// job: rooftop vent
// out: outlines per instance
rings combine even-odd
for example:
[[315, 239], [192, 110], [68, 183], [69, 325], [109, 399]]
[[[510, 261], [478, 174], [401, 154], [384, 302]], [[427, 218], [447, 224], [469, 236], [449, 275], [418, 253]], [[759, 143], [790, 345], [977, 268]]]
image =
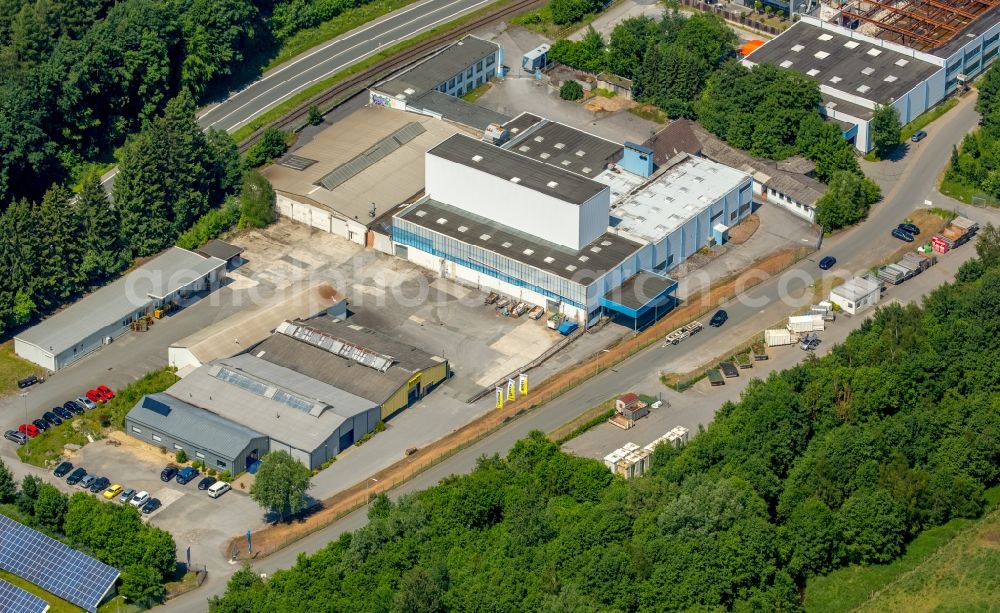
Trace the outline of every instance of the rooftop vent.
[[530, 149], [530, 147], [526, 145], [523, 145], [519, 147], [519, 151], [524, 152], [528, 152]]
[[558, 186], [558, 182], [554, 181], [549, 181], [547, 184], [548, 187], [553, 189], [557, 187]]
[[550, 154], [546, 152], [542, 152], [539, 157], [544, 160], [548, 159], [548, 158], [552, 156]]
[[557, 142], [554, 146], [554, 148], [561, 150], [565, 148], [565, 144], [561, 142]]
[[600, 244], [605, 247], [610, 246], [613, 244], [611, 241], [607, 240], [603, 240]]
[[886, 82], [894, 82], [899, 79], [895, 76], [893, 75], [889, 75], [882, 79]]
[[582, 171], [584, 174], [588, 174], [592, 172], [592, 168], [588, 167], [584, 167], [583, 166]]
[[533, 140], [540, 143], [544, 141], [544, 137], [539, 135], [535, 137], [534, 138]]
[[835, 84], [840, 82], [841, 80], [842, 82], [842, 78], [838, 76], [834, 76], [829, 79], [830, 82]]
[[585, 263], [589, 260], [589, 256], [584, 255], [580, 255], [578, 259], [580, 262]]
[[566, 166], [570, 165], [571, 161], [569, 160], [563, 160], [561, 163], [561, 165]]
[[590, 249], [590, 251], [594, 253], [598, 253], [601, 251], [601, 247], [597, 246], [592, 246]]
[[584, 157], [586, 154], [587, 153], [583, 150], [580, 150], [576, 151], [575, 155], [579, 157]]

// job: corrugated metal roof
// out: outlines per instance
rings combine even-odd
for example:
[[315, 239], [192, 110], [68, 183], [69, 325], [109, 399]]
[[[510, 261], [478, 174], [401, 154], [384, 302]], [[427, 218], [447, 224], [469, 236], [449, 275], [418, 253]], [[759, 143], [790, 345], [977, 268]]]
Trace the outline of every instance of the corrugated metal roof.
[[256, 431], [211, 412], [185, 402], [165, 393], [157, 393], [143, 397], [129, 412], [127, 418], [142, 426], [168, 433], [201, 448], [206, 449], [231, 460], [235, 460], [254, 439], [267, 436]]

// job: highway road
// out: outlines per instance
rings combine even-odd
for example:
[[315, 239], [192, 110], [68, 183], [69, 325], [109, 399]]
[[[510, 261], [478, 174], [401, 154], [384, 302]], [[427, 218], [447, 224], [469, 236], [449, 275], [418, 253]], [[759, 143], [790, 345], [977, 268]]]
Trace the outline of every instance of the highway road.
[[[314, 84], [388, 47], [489, 4], [495, 0], [423, 0], [393, 12], [301, 54], [272, 69], [239, 91], [233, 92], [223, 101], [206, 107], [199, 113], [198, 122], [206, 130], [211, 127], [233, 132], [263, 113]], [[102, 176], [102, 185], [110, 193], [117, 173], [117, 167]]]
[[[695, 352], [704, 356], [716, 355], [713, 346], [730, 339], [734, 345], [745, 338], [733, 332], [741, 326], [759, 329], [775, 322], [796, 308], [783, 301], [782, 296], [811, 284], [820, 274], [832, 274], [866, 270], [897, 250], [902, 244], [889, 236], [889, 230], [928, 199], [936, 206], [958, 209], [961, 213], [981, 221], [986, 221], [986, 213], [947, 199], [936, 192], [936, 179], [947, 162], [953, 145], [959, 143], [964, 135], [976, 126], [978, 116], [974, 110], [975, 96], [970, 96], [927, 129], [929, 136], [918, 144], [911, 144], [906, 156], [898, 162], [882, 164], [880, 168], [889, 178], [882, 203], [875, 206], [866, 222], [825, 240], [821, 250], [783, 273], [756, 286], [724, 305], [730, 319], [722, 329], [710, 329], [685, 341], [669, 351]], [[515, 442], [533, 430], [550, 431], [565, 423], [587, 408], [604, 400], [616, 390], [631, 389], [647, 379], [659, 366], [664, 351], [658, 343], [614, 367], [603, 372], [549, 404], [528, 413], [491, 435], [463, 450], [389, 493], [393, 498], [432, 486], [448, 475], [471, 472], [480, 456], [507, 453]], [[358, 529], [366, 523], [366, 509], [359, 510], [254, 565], [259, 572], [270, 574], [279, 569], [292, 566], [300, 554], [314, 552], [344, 532]], [[204, 610], [205, 598], [224, 591], [226, 576], [211, 572], [203, 588], [167, 603], [166, 610], [192, 612]], [[834, 255], [838, 260], [837, 269], [822, 273], [815, 262], [824, 255]], [[988, 219], [997, 219], [992, 210]]]

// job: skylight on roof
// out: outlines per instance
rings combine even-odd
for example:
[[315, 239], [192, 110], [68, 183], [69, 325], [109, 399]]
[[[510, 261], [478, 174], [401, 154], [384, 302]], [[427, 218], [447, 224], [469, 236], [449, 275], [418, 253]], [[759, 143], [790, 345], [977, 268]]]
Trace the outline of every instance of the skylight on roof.
[[511, 177], [510, 181], [516, 184], [518, 184], [522, 181], [521, 180], [520, 178], [515, 176], [516, 177]]
[[554, 258], [550, 256], [546, 256], [544, 259], [544, 262], [548, 264], [550, 264], [554, 262]]
[[487, 234], [483, 234], [479, 236], [480, 240], [486, 241], [490, 240], [491, 236], [492, 235]]
[[539, 143], [543, 142], [544, 138], [544, 137], [539, 135], [533, 138], [534, 141]]
[[418, 217], [423, 217], [427, 215], [427, 212], [424, 210], [418, 210], [414, 213]]
[[895, 62], [895, 65], [902, 67], [908, 64], [909, 62], [910, 61], [904, 58], [900, 58]]
[[866, 85], [861, 85], [855, 90], [861, 93], [866, 93], [871, 89], [870, 86]]
[[806, 73], [807, 75], [813, 77], [817, 75], [820, 71], [814, 68], [809, 70]]
[[510, 248], [512, 245], [513, 244], [508, 241], [504, 241], [506, 242], [502, 243], [502, 247], [506, 248]]
[[818, 36], [818, 40], [824, 41], [828, 41], [832, 39], [834, 37], [833, 36], [827, 33], [823, 33]]
[[886, 82], [895, 82], [899, 78], [894, 75], [889, 75], [882, 79]]
[[586, 153], [582, 150], [577, 150], [579, 151], [576, 151], [575, 155], [579, 157], [583, 157]]
[[464, 233], [468, 230], [468, 227], [464, 226], [459, 226], [458, 229], [459, 232]]
[[569, 160], [563, 160], [561, 163], [561, 165], [566, 166], [570, 165], [571, 161]]
[[782, 68], [790, 68], [793, 64], [794, 63], [790, 60], [784, 60], [778, 65]]
[[565, 148], [565, 144], [561, 142], [557, 142], [554, 146], [554, 148], [561, 150]]
[[883, 50], [876, 48], [872, 48], [867, 51], [867, 54], [871, 56], [875, 57], [881, 54]]
[[863, 69], [862, 68], [861, 73], [865, 75], [870, 75], [874, 73], [874, 68], [870, 67], [867, 67]]
[[794, 52], [799, 52], [805, 48], [802, 44], [797, 44], [793, 46], [792, 45], [791, 50]]
[[578, 257], [578, 260], [583, 263], [585, 263], [589, 260], [589, 256], [583, 255], [582, 255]]
[[530, 150], [530, 147], [526, 145], [523, 145], [519, 147], [519, 151], [524, 152], [526, 152]]
[[841, 80], [842, 82], [842, 78], [838, 76], [834, 76], [829, 79], [830, 82], [835, 84], [840, 82]]
[[478, 162], [482, 161], [483, 157], [482, 156], [477, 154], [472, 157], [472, 161], [477, 162]]
[[849, 49], [853, 49], [861, 45], [858, 41], [851, 40], [844, 43], [844, 47], [848, 48]]
[[549, 181], [546, 185], [550, 188], [555, 188], [558, 186], [558, 182], [554, 181]]
[[592, 246], [590, 249], [590, 251], [594, 253], [598, 253], [601, 251], [601, 247], [597, 246]]
[[546, 152], [542, 152], [539, 157], [544, 160], [552, 156], [550, 154]]
[[522, 253], [525, 255], [529, 256], [533, 254], [534, 252], [534, 250], [530, 248], [525, 248]]
[[577, 268], [575, 265], [571, 264], [570, 264], [565, 267], [565, 268], [567, 271], [572, 272], [578, 269]]
[[447, 223], [447, 219], [442, 217], [443, 218], [438, 218], [436, 221], [439, 225], [443, 225]]
[[831, 55], [827, 52], [823, 51], [819, 51], [814, 54], [815, 59], [816, 58], [821, 60], [825, 59]]

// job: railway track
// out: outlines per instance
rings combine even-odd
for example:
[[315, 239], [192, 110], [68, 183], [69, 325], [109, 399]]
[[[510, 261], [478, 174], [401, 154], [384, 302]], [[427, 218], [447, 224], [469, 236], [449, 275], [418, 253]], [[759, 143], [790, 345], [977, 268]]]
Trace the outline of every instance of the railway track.
[[426, 41], [421, 42], [381, 61], [366, 69], [341, 81], [299, 105], [282, 117], [258, 129], [239, 144], [239, 153], [244, 153], [259, 140], [266, 128], [275, 128], [285, 131], [298, 131], [307, 124], [308, 110], [315, 105], [327, 112], [338, 104], [373, 85], [376, 81], [417, 62], [431, 52], [460, 36], [470, 33], [483, 26], [544, 4], [547, 0], [517, 0], [450, 29]]

